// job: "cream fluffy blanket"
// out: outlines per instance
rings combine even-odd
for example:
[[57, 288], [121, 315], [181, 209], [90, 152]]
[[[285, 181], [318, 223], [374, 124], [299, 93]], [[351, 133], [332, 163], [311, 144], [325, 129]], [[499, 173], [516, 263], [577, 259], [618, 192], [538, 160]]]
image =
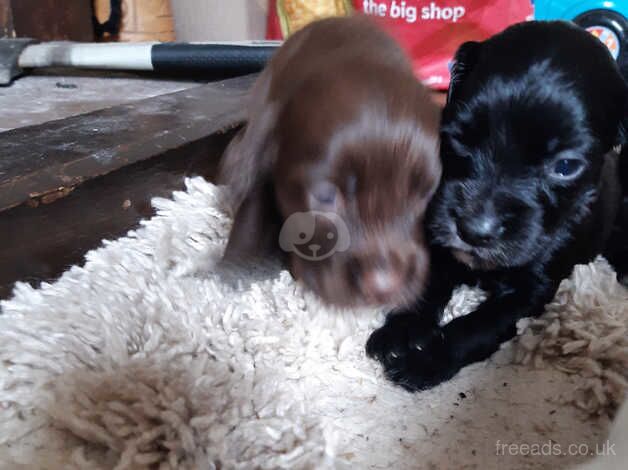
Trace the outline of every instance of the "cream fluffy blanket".
[[[572, 280], [565, 282], [548, 316], [531, 324], [518, 345], [507, 345], [489, 361], [466, 368], [453, 380], [425, 393], [409, 394], [386, 383], [377, 364], [365, 357], [363, 345], [370, 331], [383, 319], [380, 311], [333, 312], [297, 287], [287, 272], [274, 265], [250, 267], [243, 272], [219, 273], [213, 267], [223, 248], [231, 224], [220, 189], [199, 178], [187, 180], [187, 192], [175, 193], [172, 200], [156, 199], [157, 215], [126, 236], [87, 254], [85, 267], [73, 267], [58, 281], [35, 289], [20, 283], [12, 299], [0, 305], [0, 468], [98, 469], [185, 468], [243, 469], [266, 468], [445, 469], [566, 468], [589, 457], [569, 450], [571, 444], [590, 446], [606, 440], [607, 414], [624, 397], [627, 363], [628, 295], [604, 260], [578, 268]], [[478, 293], [463, 288], [452, 301], [450, 314], [460, 315], [478, 300]], [[562, 455], [531, 455], [520, 445], [551, 442], [561, 444]], [[541, 368], [513, 364], [513, 357], [526, 361], [534, 358]]]

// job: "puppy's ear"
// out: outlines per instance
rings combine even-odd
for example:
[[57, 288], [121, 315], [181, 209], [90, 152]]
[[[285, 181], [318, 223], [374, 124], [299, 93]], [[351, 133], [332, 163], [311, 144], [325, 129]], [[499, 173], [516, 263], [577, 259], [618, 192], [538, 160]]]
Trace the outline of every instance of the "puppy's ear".
[[277, 244], [277, 237], [273, 235], [278, 224], [271, 175], [275, 160], [275, 150], [273, 134], [277, 116], [276, 105], [269, 100], [271, 73], [267, 68], [252, 88], [248, 112], [248, 121], [246, 127], [235, 136], [225, 151], [219, 170], [218, 183], [229, 186], [231, 204], [235, 210], [234, 223], [224, 257], [227, 262], [259, 256], [270, 250], [273, 244]]
[[619, 161], [620, 177], [624, 197], [628, 198], [628, 107], [627, 105], [626, 114], [620, 127], [618, 144], [621, 150], [620, 151]]
[[450, 73], [451, 77], [447, 98], [447, 104], [455, 100], [459, 88], [466, 79], [478, 60], [481, 47], [481, 43], [474, 41], [470, 41], [462, 44], [456, 52]]
[[268, 177], [274, 161], [274, 156], [272, 150], [272, 134], [276, 119], [276, 106], [270, 101], [271, 71], [267, 68], [260, 76], [251, 89], [247, 110], [247, 122], [245, 126], [232, 140], [228, 146], [222, 158], [218, 173], [218, 183], [229, 185], [231, 197], [235, 207], [239, 206], [254, 187]]
[[626, 88], [623, 110], [623, 118], [619, 130], [617, 145], [621, 146], [623, 151], [622, 154], [624, 158], [628, 157], [628, 53], [624, 52], [619, 56], [618, 65], [621, 74], [626, 84], [625, 90]]
[[281, 220], [274, 201], [274, 189], [271, 182], [266, 182], [254, 186], [242, 202], [237, 210], [223, 258], [223, 262], [232, 263], [263, 257], [278, 250], [278, 244], [280, 225]]
[[[620, 150], [620, 159], [619, 163], [620, 167], [620, 176], [623, 188], [624, 194], [628, 196], [628, 95], [625, 100], [622, 123], [620, 122], [617, 140], [615, 144]], [[628, 59], [626, 59], [627, 63]]]

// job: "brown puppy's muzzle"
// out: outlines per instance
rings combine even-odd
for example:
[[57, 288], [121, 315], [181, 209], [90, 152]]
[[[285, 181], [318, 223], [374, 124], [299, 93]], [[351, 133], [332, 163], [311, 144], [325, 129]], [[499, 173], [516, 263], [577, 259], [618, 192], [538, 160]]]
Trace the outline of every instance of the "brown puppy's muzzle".
[[380, 241], [376, 246], [366, 246], [362, 244], [350, 248], [345, 252], [337, 252], [325, 259], [318, 260], [306, 259], [297, 253], [291, 253], [291, 266], [292, 274], [327, 302], [344, 307], [368, 306], [381, 306], [396, 307], [403, 306], [413, 301], [422, 292], [429, 268], [429, 254], [423, 245], [408, 239], [392, 244], [389, 239], [385, 244]]

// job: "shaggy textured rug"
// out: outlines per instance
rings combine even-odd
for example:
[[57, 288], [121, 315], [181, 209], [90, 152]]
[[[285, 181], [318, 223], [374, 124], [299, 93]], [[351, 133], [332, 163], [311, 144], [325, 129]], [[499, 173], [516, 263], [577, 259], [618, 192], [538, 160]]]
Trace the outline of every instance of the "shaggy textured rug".
[[[624, 396], [626, 384], [626, 327], [628, 320], [628, 295], [604, 260], [577, 268], [543, 318], [521, 325], [523, 335], [487, 361], [468, 367], [446, 384], [424, 393], [410, 394], [385, 382], [376, 363], [364, 357], [364, 343], [370, 331], [382, 321], [382, 311], [333, 311], [296, 286], [289, 274], [272, 264], [228, 272], [215, 269], [231, 225], [221, 189], [199, 178], [187, 180], [187, 192], [175, 193], [172, 200], [154, 200], [158, 214], [135, 231], [88, 254], [84, 267], [73, 267], [58, 281], [35, 289], [19, 283], [12, 299], [0, 305], [0, 467], [37, 469], [193, 469], [355, 468], [360, 469], [488, 469], [565, 468], [589, 458], [580, 451], [605, 440], [609, 414]], [[461, 315], [477, 302], [482, 293], [462, 288], [451, 301], [449, 315]], [[536, 455], [523, 445], [540, 445], [557, 443], [562, 451]]]

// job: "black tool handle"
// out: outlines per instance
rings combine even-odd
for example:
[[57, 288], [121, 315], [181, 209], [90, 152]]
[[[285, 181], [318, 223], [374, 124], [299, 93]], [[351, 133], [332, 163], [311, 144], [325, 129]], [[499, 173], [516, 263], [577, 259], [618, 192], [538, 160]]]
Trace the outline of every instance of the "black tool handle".
[[251, 73], [262, 70], [279, 45], [250, 45], [216, 44], [163, 43], [162, 43], [152, 46], [151, 57], [154, 70], [158, 72], [212, 72], [221, 71], [235, 73]]

